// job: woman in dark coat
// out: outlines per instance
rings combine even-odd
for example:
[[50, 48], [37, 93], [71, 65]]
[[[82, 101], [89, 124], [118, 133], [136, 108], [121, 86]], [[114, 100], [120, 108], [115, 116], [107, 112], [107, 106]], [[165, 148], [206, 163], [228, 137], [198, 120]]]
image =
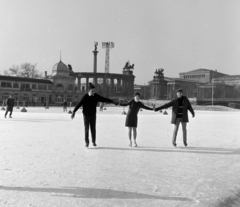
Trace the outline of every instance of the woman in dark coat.
[[182, 124], [183, 136], [183, 142], [185, 147], [187, 147], [187, 132], [186, 125], [187, 127], [187, 122], [189, 122], [188, 115], [188, 110], [189, 110], [194, 118], [195, 114], [190, 102], [186, 96], [183, 96], [183, 92], [181, 88], [176, 91], [176, 93], [177, 97], [171, 101], [167, 103], [162, 106], [156, 108], [155, 111], [156, 111], [172, 107], [172, 116], [171, 123], [175, 125], [174, 128], [173, 136], [172, 141], [173, 146], [175, 147], [177, 146], [176, 141], [178, 130], [180, 123]]
[[141, 102], [139, 101], [140, 97], [140, 94], [135, 92], [134, 99], [125, 104], [118, 104], [121, 106], [129, 106], [129, 109], [126, 118], [125, 126], [128, 127], [128, 134], [130, 142], [130, 145], [128, 146], [132, 146], [132, 138], [131, 140], [132, 134], [132, 130], [133, 132], [134, 142], [134, 146], [137, 147], [136, 139], [137, 135], [137, 130], [136, 130], [138, 122], [138, 117], [137, 115], [141, 107], [142, 108], [148, 110], [154, 110], [154, 108], [151, 108], [146, 106]]

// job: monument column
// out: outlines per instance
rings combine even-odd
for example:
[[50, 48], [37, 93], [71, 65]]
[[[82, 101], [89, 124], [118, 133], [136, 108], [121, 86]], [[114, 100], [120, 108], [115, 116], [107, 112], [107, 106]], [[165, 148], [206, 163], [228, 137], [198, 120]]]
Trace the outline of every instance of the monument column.
[[92, 51], [94, 55], [93, 68], [93, 72], [96, 73], [97, 73], [97, 55], [98, 53], [97, 48], [98, 42], [94, 42], [95, 48], [95, 49], [96, 50]]
[[121, 84], [118, 85], [121, 85], [122, 90], [122, 94], [125, 90], [125, 82], [122, 78], [121, 80]]
[[98, 89], [97, 77], [94, 77], [94, 84], [97, 91]]
[[119, 80], [120, 79], [117, 79], [116, 90], [116, 92], [119, 92], [120, 85]]

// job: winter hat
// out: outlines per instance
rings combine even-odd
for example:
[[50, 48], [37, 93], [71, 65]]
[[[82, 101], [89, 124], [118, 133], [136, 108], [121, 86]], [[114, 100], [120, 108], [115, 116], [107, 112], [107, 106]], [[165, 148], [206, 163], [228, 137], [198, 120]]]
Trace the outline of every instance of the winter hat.
[[89, 83], [89, 90], [94, 89], [96, 87], [91, 83]]
[[183, 92], [182, 88], [180, 88], [176, 90], [176, 94], [178, 92], [182, 92], [183, 94]]
[[140, 97], [141, 97], [140, 94], [141, 93], [136, 92], [134, 95], [134, 97], [138, 95]]

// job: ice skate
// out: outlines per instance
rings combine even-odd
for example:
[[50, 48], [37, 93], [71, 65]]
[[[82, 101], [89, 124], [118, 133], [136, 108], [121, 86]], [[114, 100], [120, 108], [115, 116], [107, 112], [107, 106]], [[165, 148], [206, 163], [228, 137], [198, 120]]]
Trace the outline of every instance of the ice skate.
[[93, 147], [96, 148], [97, 147], [96, 143], [93, 143]]

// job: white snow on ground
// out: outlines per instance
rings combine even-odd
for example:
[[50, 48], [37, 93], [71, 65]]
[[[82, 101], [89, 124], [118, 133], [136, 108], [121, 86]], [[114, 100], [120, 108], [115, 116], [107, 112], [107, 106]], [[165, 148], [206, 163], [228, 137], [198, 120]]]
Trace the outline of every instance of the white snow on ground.
[[128, 147], [127, 129], [124, 125], [126, 116], [121, 114], [122, 108], [109, 107], [103, 112], [97, 112], [97, 148], [85, 149], [83, 118], [80, 109], [76, 115], [75, 119], [71, 121], [70, 114], [63, 113], [61, 108], [27, 108], [28, 112], [23, 114], [19, 109], [14, 109], [13, 119], [4, 118], [4, 111], [0, 111], [0, 206], [27, 207], [83, 207], [87, 206], [108, 207], [116, 206], [139, 207], [159, 207], [224, 206], [239, 206], [239, 200], [240, 180], [240, 131], [239, 127], [240, 119], [240, 112], [196, 111], [196, 117], [192, 118], [189, 112], [188, 137], [188, 147], [184, 148], [182, 142], [182, 132], [180, 127], [177, 142], [178, 148], [174, 148], [171, 143], [173, 127], [170, 123], [171, 115], [170, 109], [167, 116], [157, 112], [145, 111], [139, 112], [138, 136], [137, 140], [139, 147]]

